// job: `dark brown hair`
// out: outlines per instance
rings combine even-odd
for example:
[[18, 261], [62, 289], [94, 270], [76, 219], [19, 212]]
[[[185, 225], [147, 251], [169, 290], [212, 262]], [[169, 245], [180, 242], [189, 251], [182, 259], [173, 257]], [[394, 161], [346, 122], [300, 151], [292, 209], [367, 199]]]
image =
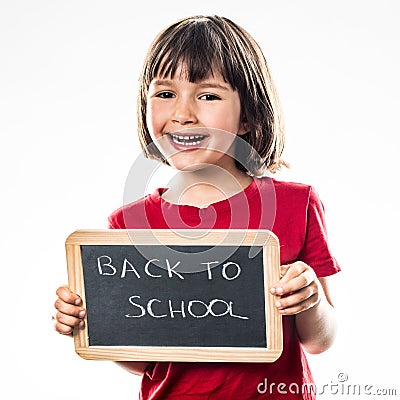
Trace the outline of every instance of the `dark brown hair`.
[[179, 65], [184, 65], [188, 81], [197, 82], [218, 71], [234, 90], [238, 91], [241, 104], [242, 119], [249, 131], [239, 137], [249, 144], [240, 146], [243, 141], [237, 140], [235, 151], [235, 160], [239, 169], [254, 175], [260, 175], [267, 168], [273, 173], [286, 163], [281, 158], [284, 145], [284, 132], [280, 104], [269, 70], [266, 60], [258, 44], [245, 30], [227, 18], [216, 16], [194, 16], [179, 20], [160, 32], [151, 45], [147, 54], [140, 77], [140, 85], [138, 99], [138, 130], [141, 146], [147, 156], [168, 163], [155, 146], [151, 145], [152, 141], [146, 122], [147, 96], [150, 83], [155, 78], [173, 77]]

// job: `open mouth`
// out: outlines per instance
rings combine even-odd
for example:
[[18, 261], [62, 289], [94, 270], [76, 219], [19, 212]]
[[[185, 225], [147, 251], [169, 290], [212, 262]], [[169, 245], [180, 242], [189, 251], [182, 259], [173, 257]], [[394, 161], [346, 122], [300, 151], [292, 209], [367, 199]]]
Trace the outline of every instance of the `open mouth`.
[[207, 136], [205, 135], [179, 135], [170, 133], [169, 136], [174, 144], [181, 146], [194, 147], [199, 146], [202, 142]]

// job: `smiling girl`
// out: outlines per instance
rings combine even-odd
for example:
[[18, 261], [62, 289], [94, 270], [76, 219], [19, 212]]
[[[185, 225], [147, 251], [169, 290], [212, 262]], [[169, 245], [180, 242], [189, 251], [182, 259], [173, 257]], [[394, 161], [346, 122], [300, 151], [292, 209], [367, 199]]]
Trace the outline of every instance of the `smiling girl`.
[[[146, 57], [141, 75], [138, 103], [138, 124], [140, 141], [145, 154], [179, 170], [170, 185], [114, 211], [109, 218], [109, 228], [164, 229], [192, 228], [213, 229], [270, 229], [280, 240], [281, 272], [282, 278], [269, 289], [276, 297], [275, 305], [283, 317], [284, 346], [281, 357], [273, 363], [234, 363], [118, 362], [129, 371], [143, 376], [140, 399], [257, 399], [262, 398], [315, 399], [314, 392], [300, 390], [307, 384], [312, 387], [312, 377], [304, 351], [318, 353], [325, 351], [333, 342], [336, 328], [334, 312], [328, 288], [329, 276], [340, 270], [328, 247], [323, 207], [313, 187], [298, 183], [281, 182], [265, 175], [265, 171], [274, 172], [286, 164], [281, 158], [284, 142], [284, 135], [278, 98], [263, 54], [251, 35], [229, 19], [215, 16], [196, 16], [179, 20], [162, 31], [153, 42]], [[57, 290], [55, 329], [60, 333], [70, 335], [75, 327], [82, 328], [85, 314], [80, 297], [64, 285]], [[294, 389], [282, 394], [276, 390], [278, 383]], [[260, 383], [267, 380], [272, 390], [258, 390]]]

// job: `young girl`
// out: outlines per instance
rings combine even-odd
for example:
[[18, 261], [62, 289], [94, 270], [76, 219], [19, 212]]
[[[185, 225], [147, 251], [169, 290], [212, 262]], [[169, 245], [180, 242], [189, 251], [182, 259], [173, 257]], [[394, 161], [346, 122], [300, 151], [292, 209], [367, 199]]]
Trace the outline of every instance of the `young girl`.
[[[276, 307], [283, 316], [284, 343], [282, 355], [274, 363], [236, 363], [118, 362], [130, 372], [142, 375], [141, 399], [264, 399], [268, 398], [313, 399], [312, 378], [303, 349], [313, 354], [322, 352], [330, 347], [335, 335], [334, 311], [328, 289], [328, 276], [338, 272], [339, 268], [328, 246], [322, 205], [314, 189], [304, 184], [282, 182], [262, 175], [266, 171], [274, 172], [285, 164], [281, 157], [285, 141], [278, 99], [263, 53], [252, 37], [240, 27], [228, 19], [215, 16], [197, 16], [180, 20], [163, 30], [155, 39], [148, 52], [141, 75], [138, 102], [138, 123], [141, 143], [145, 154], [179, 170], [170, 187], [161, 189], [113, 212], [109, 218], [109, 228], [143, 228], [270, 229], [278, 236], [281, 248], [281, 279], [269, 289], [276, 297]], [[82, 328], [85, 314], [80, 297], [63, 285], [57, 291], [55, 328], [59, 333], [70, 335], [75, 327]]]

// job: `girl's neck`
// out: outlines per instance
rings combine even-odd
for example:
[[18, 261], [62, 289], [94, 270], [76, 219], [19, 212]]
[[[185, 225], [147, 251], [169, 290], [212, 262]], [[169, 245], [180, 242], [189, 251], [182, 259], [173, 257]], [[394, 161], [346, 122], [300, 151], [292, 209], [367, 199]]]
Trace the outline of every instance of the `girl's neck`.
[[164, 192], [162, 196], [164, 200], [174, 204], [195, 206], [201, 208], [226, 199], [242, 191], [252, 182], [252, 178], [244, 172], [240, 171], [236, 167], [229, 171], [217, 166], [212, 165], [195, 171], [179, 171], [171, 180], [168, 190]]

